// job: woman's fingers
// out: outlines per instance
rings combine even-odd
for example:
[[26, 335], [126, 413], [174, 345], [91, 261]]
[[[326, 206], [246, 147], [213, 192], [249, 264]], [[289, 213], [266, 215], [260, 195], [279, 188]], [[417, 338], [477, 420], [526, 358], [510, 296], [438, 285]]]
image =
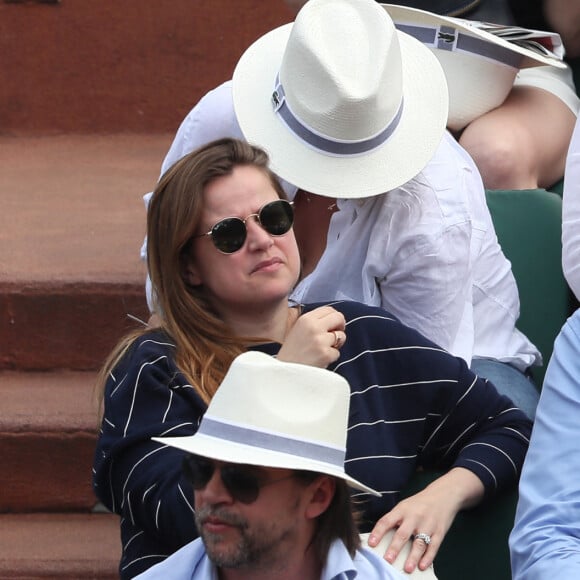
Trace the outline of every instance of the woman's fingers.
[[289, 330], [278, 355], [279, 359], [291, 362], [299, 362], [303, 364], [310, 364], [324, 368], [338, 359], [340, 355], [340, 348], [346, 343], [345, 322], [344, 315], [330, 306], [323, 306], [315, 309], [299, 317]]

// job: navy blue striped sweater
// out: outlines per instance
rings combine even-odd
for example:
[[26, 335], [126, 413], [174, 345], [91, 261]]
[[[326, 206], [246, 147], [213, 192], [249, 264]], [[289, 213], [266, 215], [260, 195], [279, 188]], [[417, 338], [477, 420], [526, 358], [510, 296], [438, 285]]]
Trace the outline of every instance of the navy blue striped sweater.
[[[361, 502], [366, 530], [397, 503], [400, 493], [418, 467], [444, 469], [458, 466], [469, 469], [482, 480], [488, 497], [501, 489], [516, 485], [529, 440], [532, 422], [505, 397], [499, 395], [491, 383], [476, 377], [462, 360], [447, 353], [382, 309], [351, 302], [339, 302], [331, 304], [343, 313], [347, 321], [347, 339], [338, 361], [329, 367], [349, 380], [351, 393], [346, 469], [350, 475], [382, 493], [381, 499], [355, 493]], [[163, 559], [197, 536], [193, 520], [193, 491], [181, 472], [182, 452], [151, 441], [152, 436], [185, 436], [195, 433], [206, 406], [174, 363], [174, 345], [164, 333], [153, 331], [138, 339], [112, 373], [105, 390], [104, 417], [95, 456], [93, 479], [96, 494], [107, 507], [121, 516], [122, 559], [120, 564], [121, 578], [131, 578]], [[273, 355], [277, 354], [280, 344], [267, 344], [256, 348]], [[321, 304], [313, 304], [302, 308], [306, 312]]]

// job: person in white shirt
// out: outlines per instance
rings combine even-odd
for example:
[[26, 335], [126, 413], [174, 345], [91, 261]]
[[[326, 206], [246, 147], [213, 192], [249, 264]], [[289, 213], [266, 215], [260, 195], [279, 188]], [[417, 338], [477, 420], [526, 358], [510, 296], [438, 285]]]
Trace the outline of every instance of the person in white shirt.
[[[162, 167], [162, 174], [186, 153], [207, 142], [225, 136], [243, 138], [268, 150], [273, 170], [284, 180], [295, 209], [295, 231], [302, 258], [302, 279], [291, 298], [298, 302], [346, 298], [385, 308], [441, 346], [465, 360], [475, 372], [489, 379], [531, 417], [534, 413], [539, 392], [525, 374], [529, 366], [542, 363], [538, 349], [515, 327], [519, 312], [519, 296], [510, 264], [500, 249], [485, 199], [484, 187], [475, 164], [445, 128], [447, 113], [447, 87], [441, 67], [429, 49], [402, 32], [392, 33], [400, 44], [400, 53], [387, 49], [385, 33], [354, 26], [350, 13], [361, 0], [350, 5], [320, 0], [310, 0], [300, 11], [295, 23], [272, 31], [251, 45], [237, 65], [234, 78], [204, 96], [182, 123]], [[308, 87], [324, 86], [329, 102], [338, 99], [352, 104], [339, 141], [349, 141], [366, 122], [379, 132], [391, 122], [393, 133], [372, 151], [351, 154], [321, 152], [292, 132], [270, 104], [278, 73], [284, 80], [284, 105], [304, 110], [312, 105]], [[328, 49], [340, 66], [324, 61], [309, 68], [304, 63], [304, 50], [315, 58], [317, 39], [304, 36], [302, 44], [286, 42], [290, 34], [302, 35], [308, 22], [316, 21], [317, 30], [329, 30], [341, 21], [350, 28], [345, 38], [336, 35]], [[388, 110], [351, 99], [351, 95], [332, 94], [358, 76], [371, 75], [387, 87], [383, 100], [390, 103]], [[395, 29], [385, 10], [375, 3], [376, 19]], [[416, 57], [422, 61], [420, 74], [407, 65]], [[311, 122], [326, 121], [314, 111], [318, 103], [309, 112]], [[363, 52], [370, 42], [373, 59], [365, 59]], [[334, 111], [330, 126], [337, 131], [337, 117]]]
[[564, 275], [577, 300], [580, 300], [580, 120], [576, 124], [568, 152], [564, 180], [562, 218], [562, 263]]
[[362, 547], [348, 485], [376, 496], [380, 494], [347, 475], [344, 470], [350, 391], [347, 381], [336, 373], [312, 366], [280, 361], [264, 353], [246, 351], [234, 360], [201, 421], [198, 431], [193, 436], [155, 438], [160, 442], [185, 451], [184, 469], [194, 489], [195, 521], [200, 537], [137, 577], [141, 580], [212, 580], [258, 580], [274, 578], [281, 580], [337, 580], [356, 577], [368, 580], [402, 580], [403, 576], [382, 558], [369, 549]]

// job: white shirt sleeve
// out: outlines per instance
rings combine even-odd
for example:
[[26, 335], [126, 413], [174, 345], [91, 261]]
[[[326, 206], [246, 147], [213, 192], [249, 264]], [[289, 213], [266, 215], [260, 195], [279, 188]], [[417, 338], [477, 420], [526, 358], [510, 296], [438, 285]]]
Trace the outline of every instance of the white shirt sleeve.
[[488, 224], [480, 224], [473, 210], [472, 198], [485, 195], [479, 174], [473, 175], [462, 159], [451, 152], [449, 143], [445, 139], [429, 165], [407, 185], [387, 194], [380, 219], [381, 227], [374, 227], [369, 246], [369, 268], [380, 289], [382, 306], [400, 318], [404, 323], [420, 330], [425, 336], [444, 348], [463, 358], [470, 364], [474, 345], [473, 300], [473, 266], [479, 255], [482, 239]]
[[[437, 206], [429, 207], [427, 203], [420, 204], [416, 209], [420, 216], [416, 218], [402, 202], [390, 216], [390, 225], [386, 228], [375, 228], [371, 237], [369, 267], [379, 287], [381, 296], [381, 306], [399, 317], [404, 323], [420, 330], [428, 338], [447, 350], [451, 350], [458, 334], [465, 311], [470, 309], [472, 283], [469, 249], [471, 233], [471, 224], [468, 218], [454, 223], [444, 223], [437, 214]], [[470, 361], [472, 352], [466, 350], [458, 354]]]
[[562, 262], [564, 275], [576, 298], [580, 300], [580, 117], [578, 118], [568, 152], [565, 169], [563, 199], [562, 241], [563, 245]]

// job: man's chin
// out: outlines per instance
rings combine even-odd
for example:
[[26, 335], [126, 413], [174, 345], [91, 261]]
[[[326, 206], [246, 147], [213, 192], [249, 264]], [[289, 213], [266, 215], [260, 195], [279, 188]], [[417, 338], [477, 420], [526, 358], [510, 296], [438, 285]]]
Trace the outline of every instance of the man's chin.
[[214, 544], [206, 544], [206, 552], [209, 558], [217, 567], [224, 568], [240, 568], [247, 564], [247, 554], [240, 544], [222, 542]]

